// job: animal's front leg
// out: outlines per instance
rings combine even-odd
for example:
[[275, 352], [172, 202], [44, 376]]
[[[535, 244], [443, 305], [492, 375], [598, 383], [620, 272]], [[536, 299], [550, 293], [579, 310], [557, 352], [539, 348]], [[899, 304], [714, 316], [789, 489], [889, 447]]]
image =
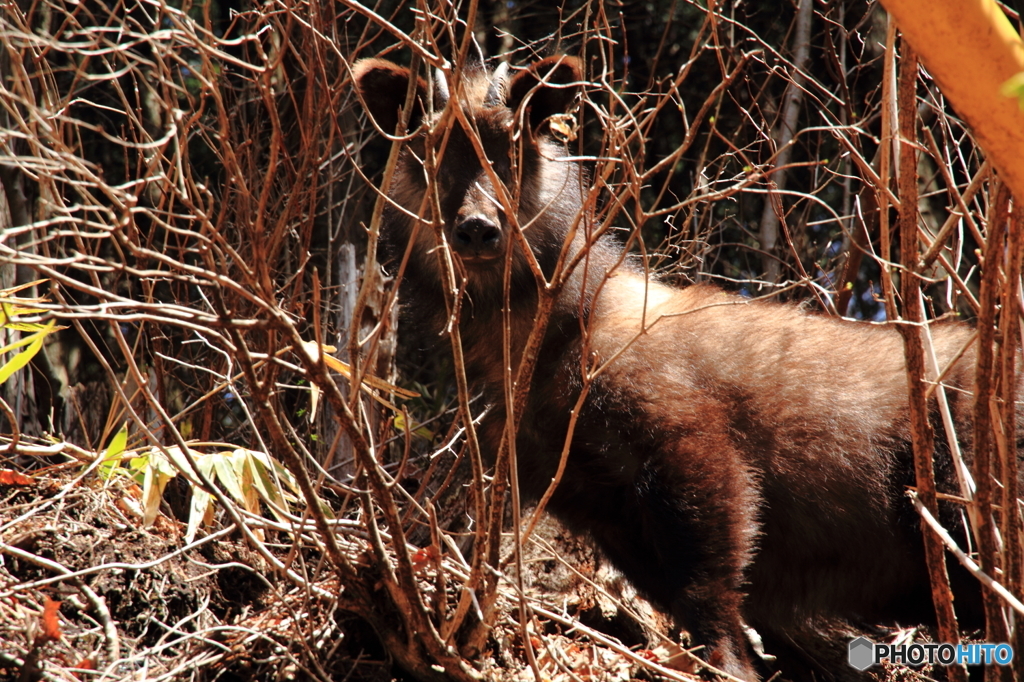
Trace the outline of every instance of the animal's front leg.
[[603, 538], [604, 549], [641, 591], [670, 609], [678, 624], [692, 635], [695, 644], [704, 646], [701, 655], [712, 665], [742, 679], [757, 681], [743, 625], [744, 573], [754, 549], [759, 496], [754, 479], [738, 459], [724, 449], [683, 451], [678, 447], [674, 453], [661, 453], [642, 464], [635, 481], [630, 508]]
[[752, 666], [748, 643], [741, 614], [743, 594], [727, 579], [722, 581], [712, 581], [683, 590], [671, 605], [673, 615], [680, 625], [692, 635], [694, 644], [703, 645], [705, 649], [698, 653], [713, 666], [741, 679], [756, 682], [759, 678]]

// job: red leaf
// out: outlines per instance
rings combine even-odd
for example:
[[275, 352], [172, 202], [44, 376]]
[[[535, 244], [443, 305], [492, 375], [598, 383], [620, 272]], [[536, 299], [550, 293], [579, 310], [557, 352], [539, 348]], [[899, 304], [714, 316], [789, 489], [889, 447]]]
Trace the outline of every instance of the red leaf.
[[10, 470], [0, 470], [0, 485], [18, 485], [25, 486], [34, 484], [34, 479], [17, 472]]
[[52, 600], [48, 597], [45, 598], [42, 620], [42, 629], [41, 638], [45, 641], [57, 641], [61, 639], [62, 633], [58, 617], [60, 602]]
[[433, 545], [420, 549], [413, 553], [412, 557], [411, 557], [414, 570], [420, 570], [426, 567], [432, 560], [437, 558], [437, 552]]
[[[82, 670], [97, 670], [95, 661], [91, 658], [87, 658], [82, 659], [78, 664], [72, 667]], [[73, 676], [77, 679], [82, 679], [82, 677], [76, 673], [72, 672]]]

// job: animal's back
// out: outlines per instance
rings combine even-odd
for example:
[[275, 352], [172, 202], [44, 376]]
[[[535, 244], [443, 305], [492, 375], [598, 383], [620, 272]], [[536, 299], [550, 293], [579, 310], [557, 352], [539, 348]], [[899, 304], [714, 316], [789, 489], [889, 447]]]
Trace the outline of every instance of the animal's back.
[[[583, 420], [584, 436], [574, 439], [575, 458], [605, 462], [608, 470], [599, 481], [618, 471], [635, 486], [637, 472], [655, 466], [663, 479], [714, 481], [733, 507], [749, 506], [739, 538], [750, 537], [757, 549], [745, 571], [747, 582], [744, 612], [749, 622], [775, 629], [821, 613], [859, 619], [930, 620], [930, 602], [918, 531], [919, 520], [905, 497], [905, 486], [914, 484], [907, 406], [907, 381], [901, 336], [892, 326], [843, 321], [806, 313], [795, 306], [753, 301], [701, 285], [677, 290], [624, 271], [608, 278], [592, 317], [590, 344], [599, 358], [611, 360], [592, 388], [596, 404], [633, 406], [628, 410], [604, 410]], [[961, 390], [946, 391], [962, 433], [969, 429], [971, 351], [967, 352], [943, 381]], [[931, 333], [941, 368], [969, 342], [971, 330], [963, 324], [935, 325]], [[939, 465], [940, 482], [951, 493], [954, 489], [948, 465]], [[629, 434], [618, 444], [594, 444], [594, 433], [616, 440], [616, 434]], [[657, 439], [678, 439], [678, 446], [666, 448]], [[709, 534], [699, 533], [698, 544], [710, 542]], [[713, 523], [709, 532], [727, 532]], [[732, 468], [732, 482], [721, 469]]]

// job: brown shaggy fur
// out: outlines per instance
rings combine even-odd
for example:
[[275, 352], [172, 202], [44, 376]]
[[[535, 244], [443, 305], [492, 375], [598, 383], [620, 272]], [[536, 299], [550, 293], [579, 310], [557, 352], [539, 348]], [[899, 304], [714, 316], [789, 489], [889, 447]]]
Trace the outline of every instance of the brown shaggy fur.
[[[542, 348], [517, 443], [520, 482], [527, 495], [540, 496], [552, 480], [580, 389], [583, 348], [612, 363], [593, 383], [572, 439], [567, 469], [549, 508], [572, 528], [589, 534], [630, 580], [690, 632], [710, 662], [747, 681], [758, 677], [743, 626], [747, 622], [778, 647], [816, 618], [842, 618], [866, 624], [932, 622], [933, 618], [917, 517], [904, 495], [914, 478], [910, 451], [906, 375], [901, 339], [893, 328], [810, 315], [796, 307], [744, 299], [704, 285], [677, 289], [643, 277], [612, 239], [595, 239], [557, 301]], [[479, 432], [484, 450], [495, 454], [503, 428], [502, 320], [504, 264], [510, 248], [513, 363], [518, 363], [538, 302], [537, 284], [519, 247], [468, 135], [453, 117], [436, 177], [443, 233], [467, 278], [459, 323], [469, 379], [494, 407]], [[580, 219], [586, 187], [581, 171], [546, 134], [546, 119], [570, 106], [581, 65], [563, 56], [539, 61], [496, 89], [500, 99], [487, 101], [488, 72], [469, 68], [460, 98], [496, 174], [519, 200], [517, 219], [540, 266], [549, 277], [573, 223]], [[404, 149], [389, 195], [394, 203], [385, 213], [384, 235], [395, 265], [409, 252], [403, 287], [405, 308], [426, 338], [437, 338], [447, 320], [437, 249], [423, 164], [429, 127], [446, 99], [443, 87], [431, 93], [421, 79], [410, 129], [425, 125]], [[366, 59], [354, 68], [359, 94], [381, 129], [393, 133], [407, 90], [408, 71], [388, 62]], [[949, 396], [961, 436], [969, 436], [972, 351], [948, 374]], [[957, 354], [972, 332], [960, 324], [932, 327], [940, 364]], [[978, 623], [978, 586], [952, 566], [961, 622]], [[938, 452], [940, 487], [954, 491], [947, 452]], [[523, 140], [518, 179], [512, 176], [513, 135]], [[572, 255], [587, 247], [582, 226], [567, 248]], [[944, 522], [959, 528], [955, 513], [946, 508]]]

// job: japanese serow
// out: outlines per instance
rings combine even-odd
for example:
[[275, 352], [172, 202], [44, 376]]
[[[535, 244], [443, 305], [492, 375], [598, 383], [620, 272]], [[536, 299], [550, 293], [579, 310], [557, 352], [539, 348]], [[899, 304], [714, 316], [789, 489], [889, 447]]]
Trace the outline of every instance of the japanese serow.
[[[493, 458], [505, 428], [504, 333], [509, 325], [512, 371], [518, 368], [541, 298], [534, 265], [547, 277], [572, 266], [550, 314], [516, 440], [520, 484], [527, 497], [543, 496], [557, 470], [586, 373], [603, 366], [590, 382], [571, 437], [565, 469], [548, 507], [572, 529], [589, 535], [630, 581], [689, 632], [711, 664], [748, 681], [759, 679], [745, 624], [778, 642], [818, 618], [836, 618], [866, 624], [934, 622], [918, 517], [904, 494], [914, 482], [904, 353], [900, 335], [890, 327], [826, 318], [786, 304], [750, 301], [703, 284], [675, 289], [645, 275], [614, 238], [599, 233], [589, 216], [585, 174], [551, 135], [550, 119], [573, 106], [582, 66], [572, 57], [547, 58], [516, 72], [468, 68], [459, 88], [416, 78], [408, 128], [412, 134], [397, 162], [381, 229], [395, 271], [404, 259], [403, 303], [424, 336], [438, 337], [449, 322], [440, 259], [451, 257], [460, 295], [457, 317], [467, 378], [493, 407], [478, 430], [482, 449]], [[371, 58], [354, 66], [360, 97], [380, 130], [394, 134], [410, 86], [408, 69]], [[970, 437], [974, 352], [970, 348], [944, 377], [950, 408], [960, 435]], [[938, 324], [932, 330], [934, 349], [943, 368], [969, 344], [972, 330], [961, 324]], [[962, 618], [980, 618], [980, 590], [955, 564], [950, 569]], [[937, 454], [940, 490], [957, 491], [940, 425]], [[448, 125], [436, 126], [441, 111], [457, 104], [464, 114], [446, 111]], [[962, 532], [953, 509], [943, 518]]]

